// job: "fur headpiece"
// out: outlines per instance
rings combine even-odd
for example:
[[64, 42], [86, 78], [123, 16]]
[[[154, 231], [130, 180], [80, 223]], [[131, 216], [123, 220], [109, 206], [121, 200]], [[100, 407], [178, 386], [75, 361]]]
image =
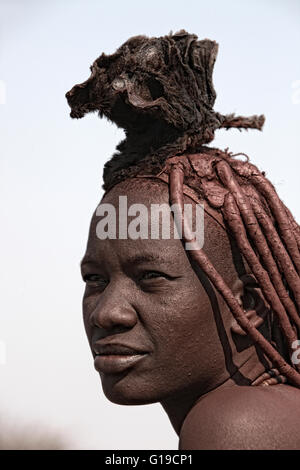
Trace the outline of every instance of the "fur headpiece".
[[171, 155], [198, 151], [202, 145], [213, 140], [215, 129], [222, 127], [254, 128], [261, 129], [264, 122], [264, 116], [253, 116], [249, 118], [236, 117], [232, 115], [224, 116], [215, 112], [213, 108], [216, 97], [212, 79], [213, 70], [218, 50], [218, 44], [208, 39], [198, 40], [197, 36], [182, 30], [176, 33], [157, 38], [149, 38], [145, 36], [137, 36], [129, 39], [112, 55], [103, 54], [91, 65], [91, 75], [88, 80], [73, 87], [66, 95], [71, 111], [71, 117], [80, 118], [89, 112], [98, 111], [100, 117], [104, 116], [125, 130], [126, 139], [117, 146], [118, 151], [106, 165], [104, 172], [104, 182], [110, 179], [112, 173], [136, 164], [140, 160], [148, 156], [162, 162]]

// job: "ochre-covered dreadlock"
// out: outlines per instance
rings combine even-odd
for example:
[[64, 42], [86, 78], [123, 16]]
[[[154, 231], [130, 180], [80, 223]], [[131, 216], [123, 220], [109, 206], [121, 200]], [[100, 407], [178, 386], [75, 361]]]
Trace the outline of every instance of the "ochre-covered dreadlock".
[[[191, 173], [200, 171], [199, 185], [200, 193], [212, 207], [218, 207], [243, 256], [254, 274], [266, 299], [277, 318], [289, 350], [289, 365], [278, 352], [259, 332], [248, 319], [229, 288], [201, 249], [190, 251], [191, 255], [224, 298], [239, 325], [265, 353], [283, 376], [300, 388], [300, 367], [292, 363], [291, 358], [294, 352], [292, 345], [298, 338], [300, 330], [299, 311], [299, 292], [300, 286], [298, 258], [299, 252], [289, 214], [270, 183], [255, 166], [249, 163], [236, 160], [217, 150], [214, 155], [200, 154], [172, 158], [168, 160], [164, 170], [169, 174], [171, 204], [178, 203], [183, 210], [183, 182], [187, 179], [187, 185]], [[267, 213], [264, 207], [266, 203], [271, 210], [272, 219]], [[191, 240], [191, 234], [184, 232], [184, 240]], [[216, 203], [216, 193], [219, 198]]]
[[300, 388], [300, 365], [291, 359], [300, 346], [295, 346], [300, 335], [300, 228], [290, 212], [279, 198], [274, 187], [257, 167], [247, 161], [238, 160], [230, 152], [204, 146], [213, 139], [215, 130], [219, 128], [245, 128], [262, 129], [264, 116], [238, 117], [231, 115], [224, 116], [212, 110], [216, 96], [212, 81], [212, 73], [218, 47], [216, 43], [207, 39], [198, 41], [196, 36], [181, 31], [173, 35], [156, 38], [141, 36], [130, 39], [111, 56], [102, 55], [93, 63], [91, 77], [84, 83], [73, 87], [66, 95], [72, 109], [71, 116], [78, 118], [88, 112], [97, 110], [125, 130], [126, 139], [118, 145], [118, 151], [104, 167], [104, 189], [108, 190], [122, 180], [132, 177], [158, 178], [169, 183], [171, 205], [175, 203], [180, 205], [184, 239], [190, 241], [191, 235], [184, 222], [183, 200], [184, 188], [190, 188], [215, 211], [222, 215], [225, 228], [234, 239], [242, 255], [253, 273], [284, 339], [284, 348], [275, 337], [270, 342], [262, 335], [255, 324], [248, 319], [249, 314], [242, 309], [231, 290], [214, 267], [202, 249], [191, 250], [190, 254], [223, 297], [240, 327], [261, 349], [270, 360], [274, 367], [255, 380], [251, 385], [269, 385], [286, 381]]

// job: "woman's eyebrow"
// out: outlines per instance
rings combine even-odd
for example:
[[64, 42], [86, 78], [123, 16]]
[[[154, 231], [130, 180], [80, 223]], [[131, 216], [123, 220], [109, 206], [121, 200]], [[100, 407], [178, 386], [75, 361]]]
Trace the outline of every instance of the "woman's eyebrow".
[[167, 259], [163, 256], [162, 257], [159, 253], [155, 254], [149, 253], [147, 254], [140, 254], [129, 256], [126, 259], [126, 264], [140, 264], [150, 262], [162, 262], [168, 264], [173, 260]]
[[102, 264], [98, 261], [96, 261], [94, 257], [90, 255], [86, 254], [85, 254], [80, 263], [80, 267], [81, 271], [82, 271], [85, 265], [89, 265], [98, 266], [100, 264]]

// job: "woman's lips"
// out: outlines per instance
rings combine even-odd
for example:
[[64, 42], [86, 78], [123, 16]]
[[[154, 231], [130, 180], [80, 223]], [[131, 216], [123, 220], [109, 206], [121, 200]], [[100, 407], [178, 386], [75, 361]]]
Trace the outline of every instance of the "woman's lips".
[[96, 371], [108, 374], [117, 374], [133, 366], [144, 358], [149, 354], [149, 347], [140, 345], [139, 346], [127, 344], [121, 344], [113, 341], [101, 340], [94, 343], [92, 348], [95, 357], [94, 364]]
[[116, 374], [122, 372], [128, 368], [133, 366], [148, 355], [148, 353], [136, 353], [138, 352], [130, 354], [106, 354], [96, 355], [94, 362], [95, 369], [99, 372], [102, 372], [108, 374]]

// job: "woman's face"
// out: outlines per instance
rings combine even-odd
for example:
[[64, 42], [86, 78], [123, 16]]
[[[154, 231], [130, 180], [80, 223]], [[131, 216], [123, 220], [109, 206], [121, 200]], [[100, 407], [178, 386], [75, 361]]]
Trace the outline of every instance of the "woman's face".
[[[103, 390], [107, 398], [113, 402], [123, 404], [143, 404], [160, 401], [175, 394], [186, 394], [193, 390], [206, 391], [218, 381], [224, 369], [224, 356], [217, 330], [211, 302], [203, 286], [209, 281], [197, 276], [190, 263], [181, 241], [172, 236], [168, 239], [120, 239], [117, 232], [117, 239], [99, 239], [96, 232], [97, 224], [101, 218], [94, 214], [91, 224], [86, 254], [82, 262], [82, 274], [86, 284], [83, 302], [83, 313], [85, 328], [94, 359], [95, 368], [100, 374]], [[122, 182], [106, 195], [101, 204], [110, 203], [116, 208], [117, 221], [119, 214], [119, 196], [126, 194], [128, 204], [143, 203], [150, 209], [150, 203], [168, 203], [168, 190], [166, 185], [145, 181], [138, 187], [126, 187], [126, 193]]]

